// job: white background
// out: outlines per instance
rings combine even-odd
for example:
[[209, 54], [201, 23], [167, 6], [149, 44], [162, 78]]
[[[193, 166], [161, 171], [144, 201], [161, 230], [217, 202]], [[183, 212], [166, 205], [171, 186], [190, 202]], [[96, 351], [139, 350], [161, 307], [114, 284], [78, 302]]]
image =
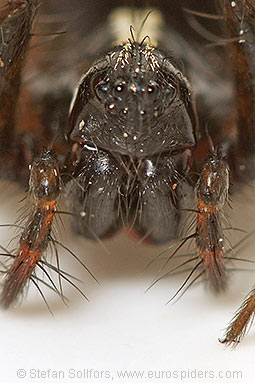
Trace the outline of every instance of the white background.
[[[148, 262], [167, 247], [139, 246], [135, 241], [127, 238], [123, 233], [105, 242], [109, 254], [98, 244], [87, 241], [71, 232], [66, 222], [65, 229], [60, 234], [61, 241], [84, 260], [100, 281], [98, 286], [89, 276], [70, 256], [60, 249], [61, 263], [63, 269], [85, 281], [79, 285], [91, 301], [87, 302], [70, 286], [64, 285], [65, 295], [70, 299], [69, 307], [64, 306], [58, 297], [46, 289], [45, 294], [55, 317], [50, 315], [40, 296], [33, 286], [21, 305], [7, 311], [0, 311], [1, 340], [0, 353], [0, 381], [5, 383], [32, 382], [110, 382], [196, 382], [254, 382], [255, 328], [249, 334], [235, 350], [226, 349], [218, 340], [231, 317], [255, 281], [254, 264], [240, 262], [234, 266], [251, 270], [231, 274], [230, 287], [226, 294], [219, 296], [211, 295], [201, 283], [193, 287], [175, 304], [164, 305], [184, 280], [184, 275], [178, 275], [171, 278], [162, 280], [148, 292], [144, 293], [160, 266], [160, 262], [155, 262], [153, 266], [143, 271]], [[248, 187], [240, 194], [233, 196], [231, 204], [233, 208], [230, 212], [234, 226], [251, 231], [254, 226], [254, 189]], [[24, 191], [5, 182], [0, 185], [1, 199], [1, 223], [14, 223], [20, 205], [18, 201], [24, 196]], [[159, 371], [178, 372], [179, 378], [118, 379], [116, 370]], [[209, 369], [217, 377], [220, 370], [228, 375], [230, 371], [237, 370], [242, 372], [242, 379], [234, 378], [213, 379], [204, 377]], [[12, 236], [10, 229], [0, 228], [1, 244], [5, 245]], [[238, 256], [254, 258], [254, 241]], [[52, 370], [65, 372], [64, 379], [55, 379]], [[110, 371], [111, 377], [97, 378], [98, 371]], [[81, 373], [92, 368], [91, 379], [80, 377]], [[233, 246], [243, 234], [234, 233], [231, 240]], [[25, 369], [26, 378], [17, 378], [18, 369]], [[76, 369], [78, 374], [76, 379], [69, 376], [69, 369]], [[34, 378], [30, 369], [40, 370]], [[51, 369], [48, 377], [42, 377], [47, 369]], [[203, 377], [199, 377], [200, 370]]]

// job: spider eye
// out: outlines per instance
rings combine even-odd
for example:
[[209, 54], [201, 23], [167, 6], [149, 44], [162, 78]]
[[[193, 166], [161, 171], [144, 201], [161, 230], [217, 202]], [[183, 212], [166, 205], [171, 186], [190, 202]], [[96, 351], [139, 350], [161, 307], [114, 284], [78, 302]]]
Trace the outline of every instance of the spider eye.
[[144, 88], [145, 92], [145, 93], [147, 97], [148, 102], [152, 102], [153, 104], [154, 105], [158, 103], [161, 96], [160, 93], [160, 87], [158, 83], [154, 81], [150, 81], [146, 87]]
[[123, 92], [125, 87], [122, 83], [121, 85], [117, 85], [115, 89], [118, 93]]
[[155, 95], [157, 93], [158, 89], [158, 84], [154, 81], [150, 81], [147, 87], [147, 89], [146, 89], [148, 94], [151, 95]]
[[107, 82], [105, 81], [100, 81], [95, 87], [95, 92], [96, 94], [99, 99], [100, 100], [104, 102], [107, 96], [108, 86]]
[[125, 81], [119, 81], [114, 85], [113, 90], [113, 95], [119, 97], [119, 96], [124, 94], [126, 92], [127, 86]]
[[149, 85], [147, 88], [148, 95], [149, 94], [154, 94], [156, 91], [156, 86], [154, 85]]

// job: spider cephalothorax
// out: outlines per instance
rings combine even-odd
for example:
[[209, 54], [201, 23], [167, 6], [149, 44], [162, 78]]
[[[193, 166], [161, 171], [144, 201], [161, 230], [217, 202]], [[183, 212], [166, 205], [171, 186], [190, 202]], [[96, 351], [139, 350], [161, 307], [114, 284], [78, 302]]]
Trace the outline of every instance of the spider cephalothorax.
[[192, 104], [190, 87], [186, 77], [171, 62], [162, 51], [144, 43], [129, 42], [122, 46], [119, 46], [107, 54], [88, 71], [81, 80], [71, 113], [69, 135], [71, 139], [84, 140], [92, 143], [100, 148], [135, 157], [143, 157], [167, 151], [177, 151], [192, 147], [195, 143], [196, 120]]

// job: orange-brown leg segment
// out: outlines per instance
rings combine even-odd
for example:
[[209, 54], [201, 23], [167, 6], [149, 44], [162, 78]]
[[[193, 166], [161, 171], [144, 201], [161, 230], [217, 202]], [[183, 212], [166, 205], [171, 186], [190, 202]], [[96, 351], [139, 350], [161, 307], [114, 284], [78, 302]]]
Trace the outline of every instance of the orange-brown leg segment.
[[223, 206], [227, 199], [229, 186], [229, 167], [218, 153], [212, 153], [210, 158], [205, 164], [201, 172], [199, 180], [196, 187], [197, 208], [196, 242], [198, 254], [202, 261], [202, 265], [208, 278], [208, 282], [216, 293], [225, 289], [227, 280], [225, 268], [224, 249], [224, 237], [222, 223], [223, 212], [222, 211]]
[[[235, 80], [237, 120], [238, 134], [237, 150], [235, 156], [236, 172], [239, 177], [245, 174], [245, 177], [254, 178], [255, 172], [255, 5], [254, 0], [237, 0], [233, 1], [225, 0], [221, 2], [223, 13], [228, 35], [230, 39], [229, 47], [232, 60]], [[245, 334], [254, 316], [255, 310], [255, 290], [253, 289], [237, 311], [227, 329], [224, 337], [220, 342], [230, 345], [235, 345], [239, 343], [241, 339]]]
[[40, 158], [34, 161], [31, 167], [30, 182], [30, 193], [33, 200], [31, 211], [20, 238], [19, 246], [12, 265], [7, 272], [5, 276], [2, 293], [1, 292], [0, 303], [7, 309], [16, 299], [21, 293], [33, 274], [37, 264], [41, 259], [48, 246], [50, 239], [54, 217], [56, 210], [56, 201], [60, 192], [60, 181], [59, 170], [57, 162], [52, 156], [50, 152], [45, 150]]
[[235, 159], [237, 174], [240, 176], [244, 174], [249, 177], [254, 177], [255, 173], [255, 4], [254, 0], [222, 0], [223, 14], [227, 32], [227, 37], [229, 41], [228, 45], [233, 65], [234, 78], [235, 84], [235, 102], [237, 114], [238, 142], [238, 153]]
[[253, 320], [255, 313], [255, 289], [252, 289], [248, 296], [241, 305], [235, 314], [231, 322], [227, 328], [224, 338], [220, 342], [229, 345], [236, 346], [241, 340], [246, 333], [249, 328], [249, 324], [251, 324]]

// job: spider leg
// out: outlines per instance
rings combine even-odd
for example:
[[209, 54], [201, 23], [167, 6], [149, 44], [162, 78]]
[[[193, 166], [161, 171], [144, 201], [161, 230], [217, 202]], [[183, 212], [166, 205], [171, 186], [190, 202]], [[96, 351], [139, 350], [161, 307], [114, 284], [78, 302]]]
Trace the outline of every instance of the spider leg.
[[[247, 177], [254, 177], [255, 165], [255, 79], [254, 75], [255, 61], [255, 6], [253, 0], [239, 0], [235, 1], [224, 1], [223, 12], [225, 23], [227, 30], [228, 37], [230, 41], [228, 45], [232, 59], [234, 76], [235, 90], [235, 106], [237, 113], [237, 152], [235, 149], [235, 171], [239, 177], [243, 174]], [[236, 157], [236, 151], [238, 154]]]
[[30, 169], [30, 192], [33, 202], [21, 235], [17, 252], [14, 257], [13, 262], [7, 271], [4, 278], [0, 299], [0, 303], [6, 308], [13, 304], [22, 292], [29, 280], [33, 280], [34, 272], [37, 265], [40, 264], [42, 257], [47, 248], [50, 241], [50, 237], [56, 209], [57, 199], [60, 193], [60, 179], [58, 163], [48, 150], [44, 150], [42, 154], [38, 159], [34, 161]]
[[224, 235], [222, 226], [223, 216], [222, 208], [227, 200], [229, 187], [229, 168], [227, 164], [217, 152], [213, 152], [203, 167], [198, 181], [196, 186], [197, 208], [196, 241], [198, 254], [202, 261], [202, 266], [205, 270], [208, 278], [209, 283], [215, 292], [219, 292], [225, 289], [227, 283], [227, 279], [225, 267]]
[[[230, 51], [232, 57], [235, 86], [235, 105], [237, 113], [237, 138], [235, 154], [231, 161], [234, 165], [233, 169], [237, 180], [254, 178], [255, 166], [255, 79], [254, 75], [255, 61], [255, 6], [253, 0], [239, 0], [235, 1], [223, 1], [223, 13], [228, 35], [232, 41], [229, 45]], [[254, 317], [255, 309], [255, 297], [253, 289], [235, 314], [226, 331], [224, 338], [220, 341], [228, 345], [236, 346], [240, 341], [247, 331]]]
[[28, 50], [31, 34], [32, 23], [36, 12], [37, 0], [12, 1], [6, 1], [0, 8], [0, 152], [1, 162], [4, 166], [0, 173], [6, 172], [7, 168], [11, 171], [18, 156], [17, 150], [15, 150], [16, 138], [16, 117], [18, 102], [21, 86], [21, 79], [25, 58]]
[[227, 344], [225, 345], [237, 346], [240, 342], [249, 329], [249, 328], [253, 321], [255, 313], [255, 289], [252, 289], [239, 308], [234, 315], [231, 321], [226, 330], [224, 338], [219, 342]]
[[[66, 77], [66, 72], [58, 67], [53, 74], [52, 65], [47, 65], [49, 55], [53, 56], [52, 52], [56, 49], [58, 33], [45, 31], [46, 26], [36, 22], [36, 26], [41, 29], [42, 33], [49, 34], [52, 40], [41, 43], [41, 36], [33, 35], [32, 31], [35, 15], [39, 21], [47, 10], [44, 4], [40, 5], [38, 0], [29, 0], [15, 1], [6, 1], [4, 6], [0, 6], [0, 155], [2, 167], [0, 165], [0, 176], [19, 181], [26, 186], [29, 175], [28, 165], [32, 163], [34, 158], [39, 156], [43, 146], [50, 147], [54, 145], [54, 152], [58, 155], [65, 153], [68, 145], [64, 137], [64, 127], [67, 122], [68, 110], [73, 90], [73, 80], [72, 75]], [[58, 66], [63, 60], [57, 55], [56, 62]], [[60, 80], [56, 82], [56, 71]], [[60, 135], [58, 142], [53, 141]], [[70, 81], [65, 79], [71, 77]], [[59, 44], [63, 44], [63, 40]]]

